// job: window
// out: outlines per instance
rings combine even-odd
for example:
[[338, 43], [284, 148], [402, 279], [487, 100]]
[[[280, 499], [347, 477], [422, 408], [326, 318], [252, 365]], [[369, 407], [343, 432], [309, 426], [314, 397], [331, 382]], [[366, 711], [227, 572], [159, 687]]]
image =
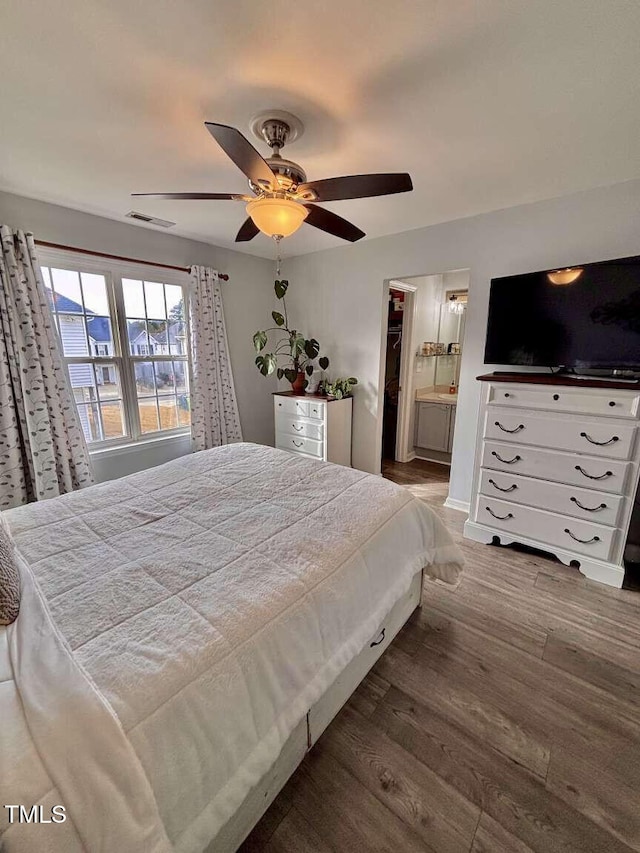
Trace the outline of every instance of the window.
[[[127, 266], [122, 262], [104, 262], [88, 257], [42, 252], [40, 258], [42, 270], [81, 422], [87, 442], [94, 447], [151, 437], [155, 434], [186, 431], [190, 424], [190, 404], [188, 380], [188, 332], [186, 320], [186, 274], [176, 273], [167, 278], [166, 271]], [[154, 272], [153, 280], [148, 279], [150, 269]]]

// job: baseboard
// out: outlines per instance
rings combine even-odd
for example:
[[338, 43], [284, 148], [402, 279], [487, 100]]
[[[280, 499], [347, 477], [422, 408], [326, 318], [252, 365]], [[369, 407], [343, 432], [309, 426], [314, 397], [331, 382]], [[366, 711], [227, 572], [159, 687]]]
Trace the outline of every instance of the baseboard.
[[416, 459], [417, 458], [416, 453], [412, 451], [408, 453], [406, 458], [406, 462], [410, 462]]
[[451, 467], [451, 460], [437, 459], [437, 458], [422, 456], [418, 454], [414, 454], [414, 458], [423, 461], [431, 462], [449, 467]]
[[449, 496], [444, 503], [444, 507], [452, 509], [466, 513], [468, 515], [470, 511], [470, 502], [457, 500]]

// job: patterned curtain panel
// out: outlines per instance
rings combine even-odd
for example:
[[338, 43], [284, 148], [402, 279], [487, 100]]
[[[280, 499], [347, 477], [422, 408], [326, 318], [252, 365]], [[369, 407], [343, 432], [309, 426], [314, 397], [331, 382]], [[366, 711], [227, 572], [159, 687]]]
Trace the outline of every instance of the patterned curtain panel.
[[32, 235], [0, 225], [0, 511], [28, 502], [48, 498], [91, 484], [93, 479], [90, 459], [71, 394], [66, 370], [59, 353], [58, 341], [37, 259]]
[[224, 317], [221, 291], [217, 271], [206, 267], [192, 266], [191, 271], [192, 287], [190, 293], [191, 357], [191, 416], [193, 449], [198, 451], [233, 442], [243, 441], [232, 374]]

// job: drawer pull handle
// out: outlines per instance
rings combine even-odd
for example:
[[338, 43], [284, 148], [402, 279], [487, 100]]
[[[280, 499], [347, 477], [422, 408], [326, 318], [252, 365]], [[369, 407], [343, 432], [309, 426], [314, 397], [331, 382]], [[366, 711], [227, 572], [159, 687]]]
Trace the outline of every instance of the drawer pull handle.
[[378, 639], [370, 643], [370, 647], [372, 648], [380, 644], [384, 641], [385, 637], [386, 628], [383, 628], [380, 635]]
[[600, 537], [596, 535], [590, 539], [584, 540], [577, 537], [572, 533], [570, 529], [567, 528], [563, 531], [566, 533], [573, 539], [578, 542], [582, 544], [589, 544], [596, 543], [600, 541]]
[[522, 424], [518, 425], [515, 429], [509, 429], [505, 427], [498, 421], [496, 421], [495, 424], [498, 427], [503, 431], [511, 434], [516, 433], [524, 429], [526, 425]]
[[487, 505], [486, 509], [490, 514], [492, 516], [496, 519], [501, 520], [505, 520], [513, 518], [513, 515], [510, 511], [507, 515], [503, 516], [500, 516], [493, 512], [493, 510], [488, 506]]
[[489, 483], [496, 489], [502, 492], [506, 493], [514, 491], [518, 488], [517, 484], [514, 484], [509, 487], [505, 488], [499, 486], [493, 479], [489, 479]]
[[580, 436], [587, 439], [591, 443], [598, 446], [606, 446], [614, 443], [619, 441], [619, 437], [614, 435], [611, 439], [601, 442], [593, 439], [585, 432], [581, 432]]
[[595, 475], [591, 475], [583, 469], [580, 465], [576, 465], [575, 470], [579, 471], [582, 475], [590, 479], [595, 480], [600, 480], [604, 479], [613, 475], [613, 471], [607, 471], [603, 474], [598, 476]]
[[304, 427], [302, 426], [297, 426], [296, 424], [292, 424], [292, 428], [298, 432], [300, 432], [304, 430]]
[[507, 464], [512, 464], [521, 460], [521, 457], [518, 455], [515, 456], [510, 460], [503, 458], [496, 452], [492, 450], [492, 455], [497, 458], [501, 462]]
[[576, 497], [573, 496], [569, 499], [573, 502], [580, 508], [586, 511], [594, 512], [608, 508], [607, 507], [606, 503], [602, 503], [595, 507], [588, 507], [582, 504]]
[[305, 442], [298, 442], [294, 439], [292, 439], [292, 443], [297, 447], [302, 447], [304, 443]]

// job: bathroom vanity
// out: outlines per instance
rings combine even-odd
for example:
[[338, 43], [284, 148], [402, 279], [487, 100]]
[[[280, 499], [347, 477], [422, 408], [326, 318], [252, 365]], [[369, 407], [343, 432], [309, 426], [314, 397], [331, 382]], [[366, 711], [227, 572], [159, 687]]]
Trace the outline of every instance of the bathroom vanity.
[[449, 394], [446, 389], [436, 387], [432, 389], [420, 389], [416, 394], [415, 410], [414, 451], [417, 457], [445, 463], [449, 463], [451, 458], [457, 403], [457, 394]]
[[444, 300], [437, 308], [437, 333], [435, 341], [422, 343], [418, 348], [414, 378], [415, 396], [413, 426], [413, 453], [418, 458], [450, 465], [457, 407], [457, 389], [460, 371], [461, 345], [464, 335], [466, 300], [466, 290], [447, 290], [444, 294]]

